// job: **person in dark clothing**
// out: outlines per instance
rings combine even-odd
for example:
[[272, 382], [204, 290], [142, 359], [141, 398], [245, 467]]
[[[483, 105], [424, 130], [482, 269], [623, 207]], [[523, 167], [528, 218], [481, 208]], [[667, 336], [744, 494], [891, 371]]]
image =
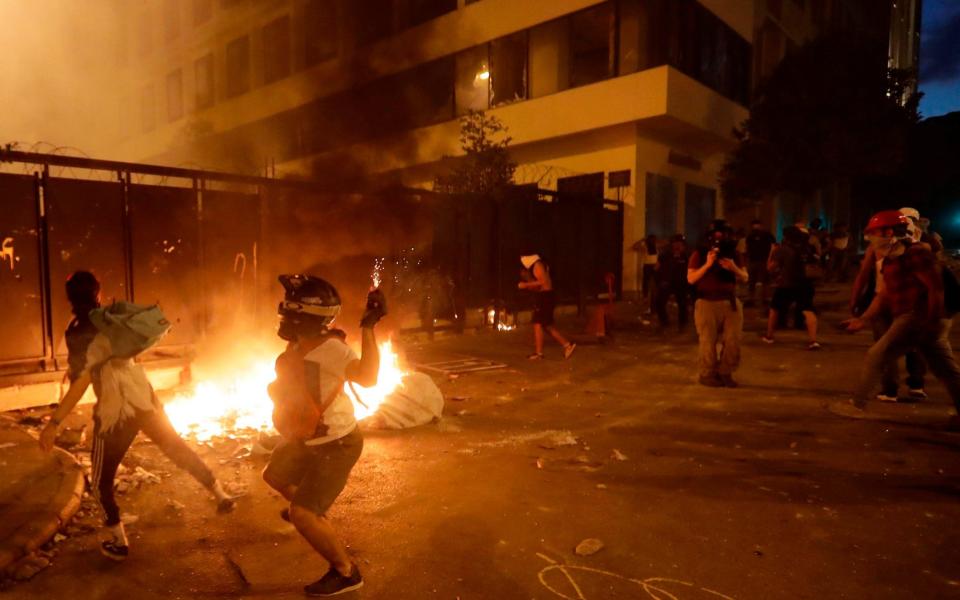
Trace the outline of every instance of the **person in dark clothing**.
[[537, 254], [530, 254], [521, 256], [521, 263], [530, 275], [518, 283], [518, 289], [534, 292], [534, 309], [532, 319], [534, 330], [535, 351], [527, 357], [531, 360], [539, 360], [543, 359], [544, 330], [548, 333], [562, 346], [564, 359], [570, 358], [577, 345], [568, 341], [556, 327], [554, 323], [555, 297], [549, 267]]
[[761, 285], [761, 299], [765, 304], [769, 299], [769, 277], [767, 265], [771, 250], [776, 241], [774, 236], [768, 231], [763, 228], [761, 221], [755, 219], [751, 224], [751, 231], [746, 237], [746, 259], [749, 278], [748, 289], [750, 302], [754, 302], [756, 297], [756, 286]]
[[805, 236], [795, 227], [788, 227], [784, 232], [784, 240], [782, 245], [775, 247], [771, 253], [768, 268], [774, 279], [776, 286], [770, 308], [766, 334], [761, 338], [768, 344], [774, 343], [774, 333], [780, 315], [789, 310], [790, 306], [795, 304], [797, 308], [803, 315], [809, 338], [807, 349], [816, 351], [821, 347], [817, 340], [817, 320], [813, 305], [815, 291], [813, 282], [806, 275], [805, 262], [808, 254]]
[[656, 286], [655, 269], [657, 264], [658, 254], [658, 247], [656, 235], [650, 234], [645, 238], [636, 242], [633, 246], [633, 249], [638, 252], [638, 258], [641, 271], [641, 298], [647, 302], [646, 313], [652, 312], [655, 301]]
[[[730, 229], [722, 219], [713, 222], [702, 245], [691, 255], [687, 270], [687, 281], [697, 289], [694, 313], [695, 324], [699, 338], [699, 384], [712, 387], [738, 387], [732, 376], [739, 364], [743, 319], [743, 306], [736, 296], [736, 283], [748, 281], [748, 272], [740, 265], [731, 236]], [[722, 347], [719, 358], [717, 354], [718, 341]]]
[[657, 289], [656, 296], [656, 305], [660, 329], [669, 327], [669, 317], [667, 311], [667, 304], [669, 299], [672, 295], [677, 303], [678, 315], [678, 329], [682, 332], [686, 327], [688, 322], [687, 307], [687, 299], [689, 295], [689, 285], [686, 277], [687, 265], [690, 259], [685, 237], [681, 234], [677, 234], [672, 238], [668, 250], [659, 254], [656, 270]]
[[[859, 316], [844, 322], [848, 331], [857, 332], [885, 310], [892, 319], [889, 327], [867, 352], [858, 386], [849, 404], [841, 403], [830, 407], [833, 411], [846, 416], [862, 416], [872, 391], [887, 365], [910, 350], [916, 350], [924, 357], [930, 369], [941, 381], [960, 413], [960, 369], [954, 356], [949, 337], [951, 318], [947, 311], [943, 274], [934, 253], [927, 244], [914, 242], [907, 232], [908, 218], [898, 211], [881, 211], [872, 217], [865, 231], [876, 256], [881, 259], [880, 274], [883, 284], [866, 310]], [[960, 416], [954, 414], [947, 426], [952, 430], [960, 430]]]
[[[221, 513], [233, 509], [234, 500], [223, 488], [212, 472], [178, 435], [169, 421], [141, 366], [133, 361], [133, 356], [116, 353], [111, 337], [104, 332], [106, 320], [103, 315], [115, 307], [99, 308], [100, 285], [95, 276], [87, 271], [77, 271], [68, 280], [65, 288], [75, 317], [66, 330], [70, 388], [40, 434], [40, 447], [46, 451], [52, 450], [59, 426], [92, 382], [97, 399], [94, 409], [94, 428], [92, 456], [91, 488], [104, 513], [104, 528], [100, 550], [106, 557], [119, 561], [127, 558], [129, 544], [114, 495], [114, 477], [123, 457], [139, 431], [144, 431], [168, 458], [188, 472], [215, 495]], [[165, 320], [163, 331], [170, 327]]]

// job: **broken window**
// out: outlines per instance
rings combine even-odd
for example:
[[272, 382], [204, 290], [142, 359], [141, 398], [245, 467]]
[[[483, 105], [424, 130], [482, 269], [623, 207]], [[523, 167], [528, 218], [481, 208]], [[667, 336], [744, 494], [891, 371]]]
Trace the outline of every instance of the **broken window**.
[[226, 48], [226, 91], [227, 97], [233, 97], [247, 92], [250, 87], [250, 45], [248, 36], [244, 36], [231, 41]]
[[490, 43], [490, 105], [495, 106], [525, 99], [527, 95], [527, 59], [528, 53], [527, 32], [523, 31], [516, 34], [495, 40]]
[[207, 55], [195, 61], [195, 97], [196, 107], [199, 109], [207, 108], [213, 105], [215, 100], [214, 73], [213, 54], [207, 54]]
[[290, 20], [288, 15], [276, 19], [265, 26], [262, 31], [263, 36], [264, 78], [265, 83], [270, 83], [282, 79], [290, 74], [290, 34], [289, 30]]
[[614, 52], [614, 12], [612, 3], [605, 3], [570, 16], [570, 86], [574, 87], [599, 81], [613, 76]]
[[305, 25], [305, 51], [304, 62], [308, 66], [322, 62], [336, 56], [338, 48], [339, 32], [338, 28], [336, 4], [335, 0], [308, 0], [305, 9], [304, 21]]
[[183, 92], [182, 69], [177, 69], [166, 76], [166, 91], [167, 117], [170, 122], [175, 121], [183, 116]]
[[141, 92], [141, 127], [143, 132], [148, 132], [153, 130], [156, 125], [156, 117], [155, 94], [153, 85], [146, 85]]
[[456, 115], [462, 115], [472, 110], [482, 111], [488, 108], [488, 96], [490, 73], [488, 51], [488, 46], [485, 44], [460, 52], [456, 57], [456, 79], [455, 83]]

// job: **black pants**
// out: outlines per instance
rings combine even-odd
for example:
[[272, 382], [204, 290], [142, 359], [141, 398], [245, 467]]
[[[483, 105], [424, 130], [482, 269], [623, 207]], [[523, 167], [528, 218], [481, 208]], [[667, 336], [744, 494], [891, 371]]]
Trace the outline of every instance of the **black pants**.
[[660, 327], [665, 327], [669, 325], [669, 316], [667, 312], [667, 305], [670, 295], [675, 296], [678, 308], [678, 324], [681, 329], [688, 324], [687, 303], [689, 293], [687, 288], [679, 288], [669, 285], [662, 285], [657, 290], [655, 297], [655, 302]]
[[145, 411], [114, 425], [108, 432], [102, 432], [99, 418], [95, 415], [94, 440], [91, 460], [92, 464], [91, 487], [104, 512], [106, 525], [117, 525], [120, 521], [120, 511], [114, 497], [114, 479], [120, 463], [139, 431], [143, 431], [172, 462], [189, 473], [209, 490], [214, 484], [215, 478], [211, 470], [184, 441], [174, 429], [162, 408], [158, 407], [152, 411]]

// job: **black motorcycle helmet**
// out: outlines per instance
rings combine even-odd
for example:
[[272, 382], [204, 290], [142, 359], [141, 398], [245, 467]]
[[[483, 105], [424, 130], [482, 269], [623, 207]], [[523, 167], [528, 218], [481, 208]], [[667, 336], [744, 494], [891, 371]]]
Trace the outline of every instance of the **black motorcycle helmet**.
[[279, 275], [278, 281], [283, 285], [285, 293], [283, 301], [278, 305], [278, 313], [281, 319], [277, 335], [286, 341], [294, 341], [300, 338], [317, 336], [327, 332], [341, 309], [341, 299], [335, 287], [323, 279], [309, 275], [297, 274]]

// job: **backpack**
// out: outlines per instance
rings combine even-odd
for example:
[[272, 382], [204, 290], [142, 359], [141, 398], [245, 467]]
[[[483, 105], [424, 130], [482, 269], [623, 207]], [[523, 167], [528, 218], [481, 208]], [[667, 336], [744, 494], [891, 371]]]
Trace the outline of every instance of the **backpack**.
[[319, 399], [319, 366], [305, 359], [306, 352], [298, 344], [292, 346], [279, 355], [275, 363], [276, 380], [270, 383], [266, 389], [275, 406], [272, 415], [274, 427], [283, 438], [289, 440], [305, 440], [326, 435], [326, 427], [322, 421], [323, 413], [341, 391], [340, 386], [335, 386], [327, 398]]
[[171, 328], [171, 323], [164, 315], [158, 305], [141, 305], [124, 301], [117, 301], [106, 307], [94, 309], [89, 314], [90, 320], [98, 330], [109, 338], [113, 354], [118, 357], [133, 357], [155, 345]]

